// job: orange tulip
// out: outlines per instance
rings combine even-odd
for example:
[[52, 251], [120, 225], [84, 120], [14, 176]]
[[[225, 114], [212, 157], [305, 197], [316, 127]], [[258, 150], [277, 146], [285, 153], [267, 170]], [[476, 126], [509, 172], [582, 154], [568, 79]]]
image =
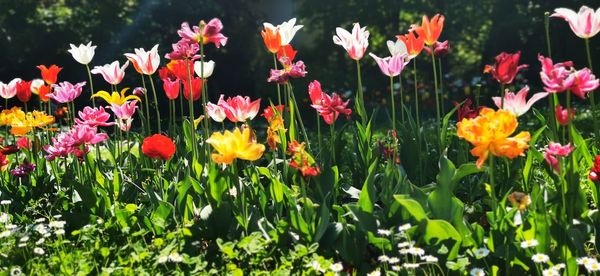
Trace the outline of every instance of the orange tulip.
[[265, 45], [267, 48], [269, 52], [273, 53], [273, 54], [278, 52], [278, 51], [281, 46], [281, 36], [277, 28], [269, 28], [265, 27], [263, 31], [261, 31], [261, 34], [263, 38]]
[[444, 15], [436, 14], [431, 20], [425, 15], [423, 16], [422, 21], [420, 28], [415, 28], [415, 30], [419, 36], [424, 38], [424, 43], [429, 46], [432, 46], [438, 39], [442, 31], [444, 23]]
[[471, 143], [474, 147], [471, 151], [472, 155], [478, 157], [476, 164], [478, 168], [482, 167], [487, 158], [490, 153], [496, 156], [504, 156], [512, 159], [523, 154], [523, 152], [529, 147], [530, 133], [525, 131], [521, 132], [515, 136], [509, 137], [517, 129], [518, 123], [516, 115], [509, 111], [503, 110], [495, 111], [489, 108], [484, 108], [480, 111], [480, 115], [472, 119], [464, 119], [457, 124], [457, 136], [466, 140]]
[[40, 69], [42, 78], [48, 85], [55, 84], [57, 81], [57, 76], [58, 74], [62, 69], [63, 68], [56, 65], [52, 65], [48, 68], [44, 65], [40, 65], [36, 68]]
[[418, 36], [420, 37], [415, 36], [415, 33], [420, 31], [417, 31], [421, 28], [417, 26], [414, 30], [405, 35], [397, 35], [397, 38], [402, 41], [405, 45], [407, 49], [408, 54], [411, 59], [419, 55], [419, 53], [423, 50], [424, 46], [424, 37], [420, 35]]

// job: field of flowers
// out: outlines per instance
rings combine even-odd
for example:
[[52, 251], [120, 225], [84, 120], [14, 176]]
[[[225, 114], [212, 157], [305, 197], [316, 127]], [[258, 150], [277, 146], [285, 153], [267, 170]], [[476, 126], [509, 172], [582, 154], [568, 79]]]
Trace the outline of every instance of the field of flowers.
[[[578, 11], [561, 8], [545, 15], [547, 49], [539, 49], [539, 64], [519, 64], [521, 52], [497, 54], [494, 62], [483, 69], [497, 84], [497, 96], [491, 99], [495, 106], [480, 106], [480, 96], [458, 103], [448, 112], [443, 111], [443, 79], [440, 64], [449, 50], [449, 42], [443, 40], [444, 15], [424, 16], [421, 22], [388, 42], [389, 53], [368, 53], [382, 71], [381, 81], [390, 84], [389, 106], [374, 106], [365, 101], [361, 73], [369, 43], [369, 28], [356, 23], [350, 29], [336, 28], [332, 44], [341, 46], [356, 63], [356, 88], [352, 98], [326, 90], [327, 80], [314, 80], [306, 87], [294, 86], [294, 79], [306, 78], [309, 68], [290, 44], [302, 26], [293, 19], [276, 26], [266, 22], [261, 33], [266, 49], [273, 55], [273, 68], [265, 68], [265, 96], [256, 100], [242, 95], [227, 97], [209, 92], [215, 62], [205, 53], [205, 47], [225, 48], [228, 38], [219, 18], [193, 25], [183, 22], [178, 32], [180, 38], [161, 62], [157, 44], [148, 51], [139, 48], [110, 64], [91, 67], [96, 48], [92, 43], [71, 46], [69, 53], [89, 77], [86, 81], [72, 82], [59, 78], [62, 67], [39, 65], [39, 78], [0, 82], [0, 95], [5, 101], [0, 117], [1, 131], [0, 164], [0, 275], [86, 275], [256, 274], [265, 275], [509, 275], [596, 275], [600, 269], [597, 259], [600, 236], [600, 188], [599, 115], [593, 93], [600, 85], [593, 72], [590, 39], [600, 32], [600, 11], [584, 6]], [[588, 57], [588, 65], [552, 59], [550, 19], [568, 23]], [[420, 59], [432, 63], [435, 117], [427, 119], [420, 110], [416, 61]], [[530, 87], [517, 85], [515, 78], [523, 67], [538, 71], [544, 89], [528, 98]], [[139, 75], [139, 83], [123, 83], [125, 73]], [[159, 102], [157, 93], [165, 93], [168, 102]], [[408, 94], [415, 95], [410, 103], [404, 100]], [[415, 87], [402, 84], [410, 78]]]

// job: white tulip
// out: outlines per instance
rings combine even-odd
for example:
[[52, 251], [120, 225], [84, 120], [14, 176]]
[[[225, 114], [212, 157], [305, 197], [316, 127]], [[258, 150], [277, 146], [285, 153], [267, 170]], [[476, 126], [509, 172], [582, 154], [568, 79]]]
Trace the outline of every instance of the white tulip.
[[387, 46], [392, 57], [400, 54], [407, 54], [407, 48], [405, 44], [400, 40], [396, 40], [396, 42], [394, 42], [390, 40], [387, 41]]
[[296, 20], [296, 18], [293, 18], [281, 24], [282, 25], [274, 26], [269, 23], [263, 23], [264, 28], [267, 28], [273, 30], [277, 29], [280, 35], [281, 39], [281, 46], [289, 45], [291, 41], [295, 35], [297, 31], [303, 27], [303, 25], [299, 25], [295, 26]]
[[87, 45], [81, 44], [77, 46], [70, 44], [71, 49], [67, 51], [70, 52], [75, 60], [80, 63], [84, 65], [86, 65], [90, 63], [93, 58], [95, 53], [95, 48], [98, 46], [92, 46], [91, 43], [93, 42], [89, 42]]
[[202, 78], [205, 79], [209, 78], [213, 73], [215, 65], [214, 61], [211, 60], [207, 62], [197, 61], [194, 64], [194, 70], [197, 75]]

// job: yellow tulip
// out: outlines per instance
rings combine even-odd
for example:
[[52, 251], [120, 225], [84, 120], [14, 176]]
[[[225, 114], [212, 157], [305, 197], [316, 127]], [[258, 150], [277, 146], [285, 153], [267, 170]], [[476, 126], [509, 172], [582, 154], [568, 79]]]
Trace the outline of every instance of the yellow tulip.
[[244, 128], [242, 132], [238, 127], [233, 132], [227, 131], [223, 133], [217, 132], [214, 133], [205, 141], [210, 144], [217, 152], [212, 154], [211, 157], [214, 162], [221, 164], [231, 164], [236, 159], [252, 161], [259, 159], [263, 154], [265, 147], [263, 144], [256, 143], [255, 138], [251, 134], [251, 130], [248, 128]]
[[126, 91], [130, 88], [123, 88], [120, 93], [115, 91], [109, 94], [109, 92], [105, 91], [100, 91], [92, 95], [92, 98], [99, 97], [103, 99], [109, 104], [123, 105], [126, 102], [130, 100], [136, 100], [141, 101], [141, 100], [138, 96], [132, 95], [125, 96]]

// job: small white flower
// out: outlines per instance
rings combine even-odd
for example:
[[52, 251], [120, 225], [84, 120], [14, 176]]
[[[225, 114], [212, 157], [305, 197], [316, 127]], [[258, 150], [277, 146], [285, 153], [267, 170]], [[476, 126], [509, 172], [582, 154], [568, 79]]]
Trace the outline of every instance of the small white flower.
[[430, 255], [425, 255], [427, 256], [423, 256], [422, 258], [425, 262], [430, 263], [436, 263], [438, 262], [438, 258], [434, 256]]
[[404, 263], [403, 266], [404, 268], [409, 269], [415, 269], [419, 267], [421, 265], [418, 263]]
[[33, 252], [38, 255], [44, 255], [45, 253], [44, 249], [40, 248], [41, 247], [37, 247], [35, 248], [34, 248]]
[[81, 64], [86, 65], [90, 63], [93, 58], [95, 53], [95, 48], [98, 46], [92, 46], [90, 41], [87, 45], [81, 44], [77, 46], [70, 44], [71, 49], [69, 50], [68, 51], [77, 62]]
[[475, 250], [474, 251], [473, 253], [476, 258], [476, 259], [480, 259], [485, 257], [488, 256], [490, 251], [486, 248], [485, 247], [483, 248], [479, 248]]
[[536, 247], [538, 245], [538, 241], [534, 239], [530, 239], [532, 240], [528, 240], [521, 242], [521, 247], [523, 248], [527, 248]]
[[60, 236], [58, 235], [63, 235], [65, 234], [65, 230], [63, 229], [59, 229], [54, 232], [56, 234], [54, 235]]
[[66, 223], [67, 222], [63, 221], [57, 220], [59, 221], [53, 221], [49, 223], [49, 227], [54, 228], [64, 228], [64, 227]]
[[386, 255], [382, 255], [378, 257], [378, 261], [382, 263], [384, 263], [389, 261], [389, 257]]
[[399, 248], [403, 248], [412, 246], [415, 243], [409, 242], [404, 242], [400, 243], [396, 246]]
[[553, 269], [559, 271], [562, 269], [566, 268], [566, 265], [563, 263], [559, 263], [555, 265], [550, 268]]
[[306, 267], [311, 268], [316, 271], [323, 272], [325, 271], [321, 266], [319, 262], [316, 260], [314, 260], [312, 261], [306, 265]]
[[47, 233], [48, 233], [48, 227], [47, 229], [46, 225], [42, 224], [36, 224], [38, 225], [34, 226], [34, 230], [40, 234], [43, 235]]
[[9, 224], [5, 226], [7, 228], [5, 229], [12, 230], [13, 230], [17, 228], [17, 225], [11, 224]]
[[557, 270], [550, 268], [549, 269], [545, 269], [542, 271], [542, 275], [545, 276], [559, 276], [560, 274]]
[[594, 272], [600, 271], [600, 264], [597, 262], [593, 262], [595, 263], [590, 263], [585, 265], [585, 267], [589, 273]]
[[62, 215], [58, 214], [59, 215], [54, 215], [53, 218], [58, 219], [62, 218]]
[[536, 263], [547, 263], [549, 260], [549, 256], [545, 254], [539, 253], [532, 255], [532, 260]]
[[408, 249], [408, 253], [414, 256], [420, 256], [425, 254], [425, 251], [423, 249], [416, 247], [411, 247]]
[[39, 218], [34, 221], [37, 223], [41, 223], [45, 222], [46, 219], [44, 218]]
[[398, 227], [398, 230], [402, 232], [409, 230], [412, 227], [410, 223], [405, 223], [407, 224], [404, 224]]
[[100, 218], [99, 218], [96, 220], [97, 224], [103, 224], [104, 222], [104, 220]]
[[0, 200], [0, 205], [9, 205], [13, 202], [10, 200], [2, 200], [1, 202]]
[[13, 233], [10, 230], [6, 230], [0, 233], [0, 238], [4, 238], [8, 237]]
[[474, 268], [470, 270], [470, 275], [473, 276], [484, 276], [486, 275], [484, 270], [480, 268]]
[[175, 252], [171, 252], [168, 257], [169, 261], [176, 263], [179, 263], [183, 261], [183, 258], [179, 253]]
[[389, 236], [391, 235], [391, 231], [386, 229], [378, 229], [377, 232], [379, 235], [384, 236]]
[[25, 243], [19, 243], [18, 246], [20, 248], [25, 247], [28, 245]]
[[21, 268], [19, 267], [13, 267], [10, 272], [10, 275], [13, 276], [18, 276], [22, 274]]
[[29, 236], [24, 236], [20, 238], [20, 242], [24, 242], [23, 243], [28, 241], [29, 240]]
[[160, 256], [157, 261], [157, 263], [162, 264], [167, 262], [168, 261], [168, 257], [166, 256]]
[[47, 238], [51, 236], [51, 233], [47, 232], [48, 233], [43, 234], [43, 237], [46, 238]]
[[330, 266], [330, 270], [333, 272], [337, 273], [342, 271], [343, 270], [343, 266], [342, 264], [338, 262], [339, 263], [335, 263]]
[[395, 265], [391, 267], [393, 271], [400, 271], [401, 270], [401, 266], [397, 265]]
[[399, 263], [400, 259], [396, 257], [391, 257], [390, 259], [389, 257], [388, 263], [393, 264]]
[[38, 239], [35, 243], [36, 245], [40, 245], [40, 244], [44, 243], [45, 239], [46, 238], [42, 238]]
[[10, 216], [6, 213], [0, 213], [0, 223], [5, 224], [9, 222], [10, 218]]
[[577, 260], [576, 260], [578, 265], [586, 265], [590, 263], [596, 263], [597, 261], [596, 259], [588, 257], [580, 257], [582, 258], [577, 258]]
[[381, 272], [379, 270], [375, 270], [367, 274], [367, 276], [381, 276]]

